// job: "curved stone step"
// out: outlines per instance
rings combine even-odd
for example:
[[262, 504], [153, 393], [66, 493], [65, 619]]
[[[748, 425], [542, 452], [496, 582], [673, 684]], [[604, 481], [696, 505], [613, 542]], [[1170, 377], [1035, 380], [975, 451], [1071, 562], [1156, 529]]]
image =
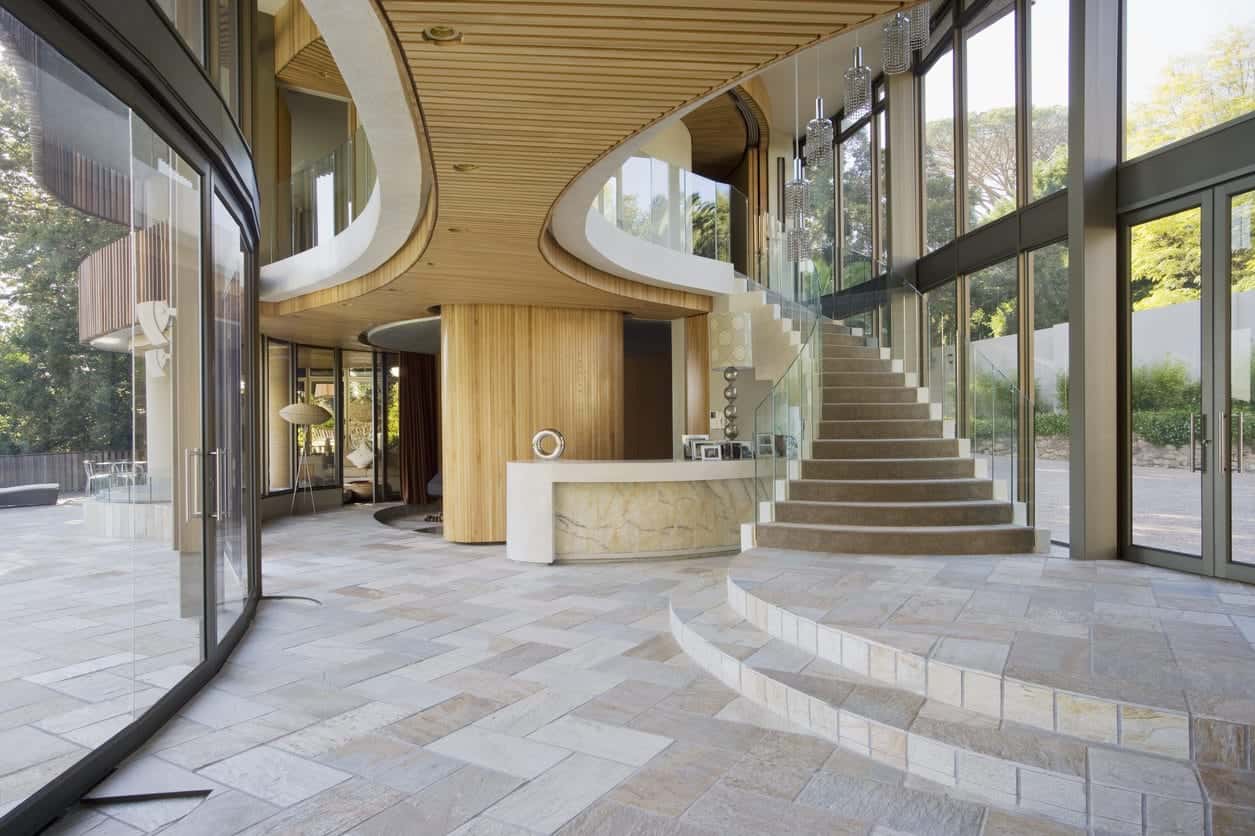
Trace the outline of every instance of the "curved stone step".
[[815, 439], [812, 443], [812, 456], [817, 459], [882, 459], [905, 458], [949, 458], [966, 456], [971, 448], [965, 439], [939, 438], [883, 438], [861, 439]]
[[920, 419], [912, 418], [879, 418], [875, 419], [858, 419], [820, 420], [818, 440], [864, 439], [943, 438], [944, 426], [943, 421], [929, 418]]
[[803, 459], [801, 463], [801, 475], [803, 479], [832, 480], [854, 479], [905, 480], [969, 478], [982, 476], [986, 462], [969, 457], [954, 456], [942, 458], [903, 458], [897, 457], [862, 459]]
[[748, 699], [814, 735], [892, 767], [1008, 809], [1042, 814], [1074, 826], [1121, 832], [1205, 833], [1204, 797], [1197, 772], [1187, 763], [1119, 750], [1049, 732], [1003, 723], [841, 670], [806, 650], [772, 637], [724, 606], [688, 608], [673, 598], [670, 613], [671, 630], [678, 643], [695, 662]]
[[865, 480], [826, 480], [812, 479], [796, 480], [789, 483], [788, 495], [791, 499], [820, 502], [914, 502], [980, 500], [993, 499], [993, 481], [986, 479], [958, 479], [895, 480], [889, 479]]
[[839, 559], [840, 554], [919, 555], [948, 555], [971, 554], [1004, 555], [1048, 552], [1049, 536], [1046, 531], [1015, 525], [992, 525], [918, 526], [908, 527], [808, 524], [783, 522], [759, 523], [756, 527], [756, 542], [761, 547], [832, 553]]
[[1176, 708], [1154, 707], [1154, 695], [1143, 692], [1143, 702], [1134, 703], [1056, 688], [1003, 675], [1002, 664], [996, 657], [985, 661], [983, 667], [962, 663], [952, 647], [925, 634], [902, 632], [899, 647], [887, 642], [887, 632], [813, 621], [802, 613], [756, 593], [753, 579], [738, 576], [734, 566], [727, 575], [727, 602], [733, 612], [757, 628], [850, 673], [867, 676], [884, 685], [903, 689], [934, 701], [968, 710], [990, 718], [1146, 753], [1184, 760], [1191, 759], [1191, 716], [1182, 703]]
[[792, 499], [775, 504], [775, 521], [782, 523], [905, 527], [920, 526], [975, 526], [1013, 523], [1014, 514], [1012, 503], [993, 500], [931, 501], [882, 501], [872, 502], [850, 501], [812, 501]]

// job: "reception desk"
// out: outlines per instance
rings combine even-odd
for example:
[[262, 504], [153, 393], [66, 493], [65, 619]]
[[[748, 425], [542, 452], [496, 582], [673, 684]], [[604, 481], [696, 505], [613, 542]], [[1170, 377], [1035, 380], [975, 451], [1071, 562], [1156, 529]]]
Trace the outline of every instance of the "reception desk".
[[536, 563], [699, 556], [732, 553], [740, 549], [741, 525], [754, 520], [754, 461], [597, 461], [554, 460], [507, 463], [507, 556], [512, 560]]

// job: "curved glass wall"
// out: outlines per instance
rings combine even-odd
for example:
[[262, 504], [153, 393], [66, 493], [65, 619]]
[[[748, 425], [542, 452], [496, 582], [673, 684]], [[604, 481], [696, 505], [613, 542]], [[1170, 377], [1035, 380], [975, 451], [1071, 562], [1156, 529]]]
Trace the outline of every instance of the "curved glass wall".
[[738, 233], [747, 231], [748, 200], [736, 187], [706, 178], [660, 160], [643, 156], [633, 156], [624, 162], [617, 173], [608, 179], [594, 200], [593, 206], [599, 214], [628, 234], [677, 251], [731, 263], [742, 263], [749, 243]]
[[301, 167], [276, 188], [275, 220], [276, 238], [270, 261], [277, 261], [326, 243], [349, 226], [362, 212], [375, 185], [376, 171], [364, 130], [360, 126], [351, 137], [326, 155]]
[[255, 291], [246, 236], [215, 195], [212, 215], [204, 209], [211, 178], [147, 121], [0, 6], [0, 523], [7, 535], [0, 562], [0, 831], [31, 811], [27, 801], [97, 750], [127, 736], [132, 724], [214, 653], [255, 592], [250, 565], [251, 491], [246, 487], [249, 340]]

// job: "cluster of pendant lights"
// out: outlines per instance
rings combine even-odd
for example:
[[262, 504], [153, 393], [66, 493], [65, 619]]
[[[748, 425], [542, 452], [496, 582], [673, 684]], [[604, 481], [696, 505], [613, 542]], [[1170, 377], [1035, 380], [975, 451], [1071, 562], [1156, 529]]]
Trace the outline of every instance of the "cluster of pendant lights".
[[[886, 74], [894, 75], [910, 71], [913, 52], [926, 46], [929, 35], [929, 2], [925, 1], [914, 6], [907, 13], [897, 12], [883, 25], [883, 69]], [[812, 234], [806, 223], [806, 209], [808, 201], [808, 179], [796, 141], [792, 178], [785, 184], [786, 256], [790, 261], [800, 261], [808, 256], [818, 256], [825, 243], [823, 233]], [[823, 98], [816, 91], [815, 116], [806, 126], [806, 166], [813, 180], [815, 172], [833, 162], [834, 126], [825, 115]], [[857, 119], [870, 111], [872, 105], [871, 72], [864, 63], [862, 47], [856, 44], [853, 55], [853, 64], [844, 74], [844, 112], [847, 119]], [[795, 110], [797, 98], [797, 60], [795, 56]]]

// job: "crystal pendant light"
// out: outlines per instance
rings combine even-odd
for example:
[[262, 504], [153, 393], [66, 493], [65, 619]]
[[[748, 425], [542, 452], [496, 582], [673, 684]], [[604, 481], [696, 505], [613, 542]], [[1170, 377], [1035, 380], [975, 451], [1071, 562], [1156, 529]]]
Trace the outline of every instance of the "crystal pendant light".
[[833, 162], [833, 141], [834, 137], [833, 124], [825, 115], [824, 99], [820, 93], [819, 70], [819, 57], [816, 53], [816, 84], [815, 117], [806, 125], [806, 164], [813, 172], [817, 169], [824, 168]]
[[910, 8], [909, 15], [910, 36], [909, 41], [911, 49], [923, 49], [927, 44], [929, 39], [930, 17], [930, 3], [925, 0]]
[[793, 178], [785, 184], [786, 245], [786, 259], [797, 263], [807, 257], [810, 250], [805, 222], [805, 215], [808, 199], [808, 183], [804, 176], [801, 159], [795, 156]]
[[[805, 216], [808, 200], [808, 184], [804, 175], [802, 161], [799, 151], [796, 132], [793, 136], [794, 147], [793, 178], [785, 184], [784, 200], [785, 218], [785, 239], [786, 258], [790, 261], [799, 262], [809, 255], [809, 248], [805, 232]], [[796, 131], [798, 121], [798, 61], [795, 55], [794, 61], [795, 79], [795, 116], [793, 130]]]
[[906, 16], [900, 13], [896, 13], [886, 21], [883, 27], [883, 68], [885, 73], [891, 75], [901, 74], [909, 70], [911, 65], [911, 49], [910, 44], [911, 28], [910, 23]]
[[853, 65], [844, 73], [845, 91], [844, 111], [847, 119], [857, 118], [867, 113], [870, 107], [871, 91], [871, 75], [870, 71], [863, 61], [863, 51], [861, 46], [855, 46], [853, 53]]

